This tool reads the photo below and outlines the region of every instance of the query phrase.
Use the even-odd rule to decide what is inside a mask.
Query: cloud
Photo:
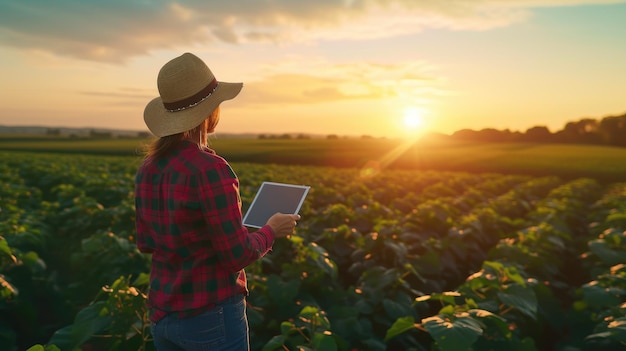
[[[596,1],[588,0],[463,0],[450,1],[414,0],[327,0],[309,1],[275,0],[207,1],[201,0],[178,2],[159,0],[128,1],[124,0],[94,1],[65,0],[34,0],[30,1],[0,1],[0,45],[49,52],[57,55],[87,60],[117,63],[158,50],[175,48],[197,44],[208,45],[221,42],[232,44],[263,41],[275,43],[347,39],[368,39],[415,33],[430,28],[444,28],[452,30],[486,30],[525,20],[530,16],[530,10],[535,7],[624,2],[613,0]]]
[[[302,67],[304,60],[299,60],[298,71],[287,62],[281,67],[261,67],[262,71],[267,72],[263,77],[255,81],[245,83],[244,93],[240,98],[242,103],[254,105],[299,104],[315,104],[358,99],[371,100],[399,97],[416,100],[428,100],[447,93],[440,86],[443,82],[432,73],[434,68],[420,62],[409,62],[390,64],[357,63],[335,64],[307,60],[309,67]],[[298,72],[302,71],[315,73],[304,74]]]
[[[144,55],[155,49],[166,49],[208,40],[200,25],[194,21],[190,14],[175,4],[165,4],[159,8],[128,2],[110,1],[104,2],[56,1],[52,2],[42,0],[29,2],[0,2],[0,44],[19,48],[50,52],[60,56],[72,57],[87,60],[120,63],[134,56]]]

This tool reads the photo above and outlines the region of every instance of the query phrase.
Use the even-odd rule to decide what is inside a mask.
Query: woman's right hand
[[[269,218],[266,224],[270,226],[274,233],[275,237],[285,237],[293,233],[293,232],[298,220],[301,218],[299,214],[290,214],[276,213]]]

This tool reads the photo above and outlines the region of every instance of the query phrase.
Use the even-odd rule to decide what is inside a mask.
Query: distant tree
[[[511,132],[509,137],[511,138],[511,141],[520,141],[524,140],[524,138],[525,134],[518,131],[514,131],[516,132]]]
[[[338,135],[334,134],[331,134],[327,135],[326,139],[339,139]]]
[[[503,132],[493,128],[487,128],[480,130],[477,134],[478,140],[481,141],[494,142],[498,142],[507,141],[507,135],[510,134],[510,131]]]
[[[499,135],[496,136],[499,138],[498,141],[506,142],[510,142],[514,141],[514,135],[518,134],[516,132],[515,134],[509,129],[504,129],[506,130],[502,130]]]
[[[579,142],[586,144],[600,144],[603,142],[598,130],[599,128],[599,124],[597,120],[589,118],[578,120],[577,124],[577,128],[579,133]]]
[[[267,139],[268,137],[267,135],[263,134],[259,134],[258,137],[258,139]]]
[[[599,132],[601,139],[605,145],[620,146],[626,146],[626,114],[622,116],[616,116],[606,117],[601,120],[599,126]]]
[[[461,140],[465,140],[474,141],[478,139],[477,132],[473,130],[469,129],[462,129],[453,133],[452,136],[454,139]]]
[[[564,128],[556,133],[558,141],[560,142],[569,143],[575,143],[579,138],[579,133],[578,128],[575,122],[568,122],[564,127]]]
[[[566,143],[573,143],[596,144],[602,143],[598,129],[598,125],[597,120],[586,118],[578,121],[568,122],[561,131],[558,131],[554,136],[555,141]]]
[[[524,136],[524,140],[532,142],[548,142],[552,140],[552,134],[547,127],[543,126],[536,126],[531,128],[530,128],[525,132]]]
[[[461,129],[451,134],[450,139],[457,140],[491,142],[518,141],[547,142],[573,143],[584,144],[601,144],[626,147],[626,114],[619,116],[615,116],[605,117],[600,121],[590,118],[584,118],[577,121],[571,121],[565,124],[562,130],[552,133],[544,126],[535,126],[528,129],[523,133],[517,131],[513,132],[508,129],[503,130],[499,130],[492,128],[486,128],[479,131],[468,129]]]
[[[311,137],[305,134],[298,134],[296,137],[296,139],[310,139]]]

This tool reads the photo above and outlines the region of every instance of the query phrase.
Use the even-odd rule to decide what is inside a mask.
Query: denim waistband
[[[207,305],[197,309],[181,311],[168,312],[155,308],[151,308],[150,311],[151,320],[154,322],[166,317],[174,317],[178,319],[188,318],[196,316],[212,309],[219,305],[223,305],[237,302],[246,296],[242,293],[237,293],[225,299],[213,304]]]

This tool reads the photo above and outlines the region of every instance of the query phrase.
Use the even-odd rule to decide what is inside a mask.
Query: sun
[[[418,129],[423,126],[424,122],[423,118],[424,112],[422,109],[414,107],[410,107],[405,109],[404,114],[404,126],[411,129]]]

